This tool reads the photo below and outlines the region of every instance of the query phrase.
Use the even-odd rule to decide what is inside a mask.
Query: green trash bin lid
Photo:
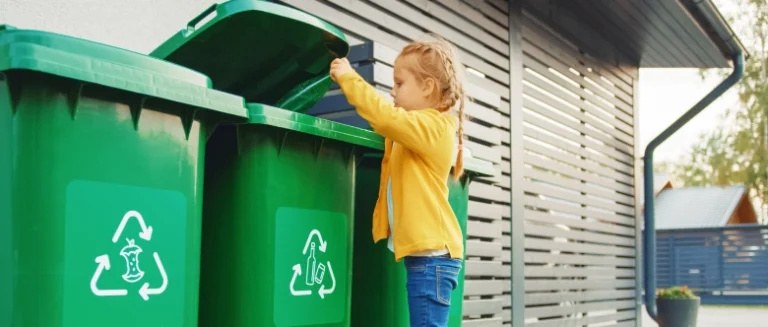
[[[316,17],[293,8],[261,0],[235,0],[224,3],[215,4],[190,21],[187,26],[149,54],[202,72],[213,80],[213,88],[242,96],[250,103],[261,103],[299,112],[309,109],[326,93],[332,83],[328,75],[330,63],[333,59],[347,55],[349,46],[342,32],[330,24]]]
[[[241,97],[210,89],[210,80],[204,75],[184,67],[130,51],[86,40],[43,31],[19,29],[6,25],[0,25],[0,72],[21,70],[26,71],[33,71],[103,86],[219,112],[243,118],[247,117],[244,101]]]
[[[383,145],[384,139],[378,134],[371,131],[324,119],[300,113],[292,112],[275,107],[257,103],[249,103],[247,107],[250,115],[248,124],[258,124],[271,126],[300,132],[324,138],[336,140],[372,149],[383,149]]]
[[[476,176],[488,177],[495,176],[497,173],[494,167],[492,162],[487,161],[473,157],[471,154],[464,154],[464,167],[465,171],[469,172]],[[467,153],[467,151],[464,152]]]

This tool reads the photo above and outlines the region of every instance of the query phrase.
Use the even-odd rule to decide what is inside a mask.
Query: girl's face
[[[433,104],[431,100],[435,84],[433,79],[429,78],[422,81],[417,78],[407,67],[408,61],[399,58],[395,61],[394,70],[394,86],[390,93],[394,100],[395,105],[409,111],[414,110],[418,110],[432,107]]]

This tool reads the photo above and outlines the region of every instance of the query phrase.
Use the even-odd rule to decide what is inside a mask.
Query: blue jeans
[[[406,257],[404,261],[407,274],[406,286],[410,313],[410,327],[447,327],[451,301],[451,294],[457,285],[459,272],[462,266],[460,260],[446,257]]]

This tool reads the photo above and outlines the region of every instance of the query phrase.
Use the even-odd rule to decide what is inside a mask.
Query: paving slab
[[[768,326],[768,306],[701,306],[699,310],[698,322],[697,327],[725,327],[729,326],[736,327],[761,327]],[[647,314],[643,308],[643,316],[642,327],[653,327],[658,326]]]

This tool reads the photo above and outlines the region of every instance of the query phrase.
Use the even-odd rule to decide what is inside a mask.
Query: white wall
[[[142,53],[148,53],[171,36],[185,27],[187,22],[212,4],[224,0],[0,0],[0,24],[6,24],[25,29],[35,29],[68,35],[108,44]]]

